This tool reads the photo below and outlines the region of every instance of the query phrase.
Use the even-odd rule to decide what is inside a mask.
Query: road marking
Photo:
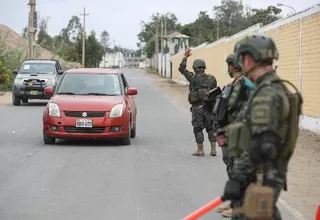
[[[279,198],[279,200],[278,200],[280,204],[290,212],[296,220],[306,220],[302,214],[288,203],[288,202],[284,200]]]
[[[28,153],[27,155],[23,157],[20,161],[20,163],[22,163],[27,160],[27,159],[33,155],[33,153]]]

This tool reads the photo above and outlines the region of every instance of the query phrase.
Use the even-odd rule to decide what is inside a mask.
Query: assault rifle
[[[220,87],[217,87],[213,89],[206,93],[204,98],[202,107],[208,111],[212,112],[213,108],[215,104],[216,98],[222,93],[222,89],[221,91]]]
[[[229,84],[223,88],[223,94],[220,93],[216,98],[216,100],[213,109],[213,115],[214,121],[217,127],[221,127],[219,128],[226,126],[228,123],[228,106],[229,98],[231,94],[232,90],[232,85]]]

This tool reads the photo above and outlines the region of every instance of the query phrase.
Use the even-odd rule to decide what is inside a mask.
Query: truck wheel
[[[22,103],[27,104],[28,103],[28,99],[24,98],[26,99],[21,99]]]
[[[19,106],[21,103],[21,98],[18,96],[16,96],[12,95],[12,104],[15,106]]]

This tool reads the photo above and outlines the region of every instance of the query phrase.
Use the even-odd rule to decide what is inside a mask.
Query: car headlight
[[[14,80],[14,84],[21,85],[23,84],[23,80],[18,78],[17,78]]]
[[[114,105],[110,112],[109,117],[110,118],[114,118],[121,117],[123,113],[124,105],[125,104],[118,104]]]
[[[47,81],[46,84],[49,85],[54,85],[56,81],[53,79],[51,79]]]
[[[49,116],[57,117],[61,117],[60,114],[59,106],[55,103],[50,103],[49,106]]]

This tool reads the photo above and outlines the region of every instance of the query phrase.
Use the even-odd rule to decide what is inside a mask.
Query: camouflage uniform
[[[226,61],[228,65],[228,73],[231,78],[234,78],[233,82],[227,85],[231,87],[230,94],[225,94],[225,90],[223,90],[222,97],[226,99],[228,104],[226,109],[227,111],[225,123],[227,124],[222,123],[218,123],[216,127],[218,131],[217,134],[224,133],[224,127],[228,124],[232,123],[235,120],[236,116],[240,111],[244,104],[247,100],[249,95],[250,89],[245,83],[245,79],[242,74],[240,65],[238,63],[234,54],[230,54],[227,58]],[[222,150],[222,154],[224,163],[226,164],[226,168],[228,176],[230,176],[230,172],[234,162],[234,158],[230,157],[228,151],[228,146],[225,142],[224,145],[220,146]],[[218,212],[222,212],[223,217],[231,217],[232,211],[229,206],[221,206],[218,210]]]
[[[214,135],[214,131],[212,115],[210,111],[206,111],[202,106],[204,97],[204,93],[209,91],[217,86],[217,82],[214,76],[205,73],[206,63],[202,60],[198,59],[193,62],[193,67],[195,74],[187,70],[186,67],[187,58],[183,58],[179,68],[179,70],[185,77],[189,83],[189,95],[188,99],[191,106],[190,110],[192,114],[192,124],[196,142],[198,146],[198,150],[192,155],[197,156],[204,156],[203,147],[204,138],[203,129],[207,129],[206,130],[208,134],[208,138],[211,144],[211,155],[214,156],[216,155],[216,151],[215,147],[216,139]],[[192,100],[195,93],[198,99]],[[202,95],[199,96],[199,91],[202,91]]]
[[[245,83],[245,79],[241,72],[241,68],[237,62],[235,58],[234,54],[230,54],[227,58],[226,61],[228,65],[229,66],[233,66],[236,70],[233,72],[228,71],[230,77],[234,78],[233,82],[230,84],[232,88],[231,92],[230,97],[226,97],[228,100],[227,118],[228,124],[232,123],[235,119],[237,115],[240,111],[242,107],[247,100],[249,95],[250,89]],[[227,142],[226,145],[222,146],[221,145],[222,149],[223,160],[227,167],[227,170],[228,176],[233,163],[233,158],[229,157],[228,155],[228,151]],[[217,129],[223,128],[225,125],[217,124]]]
[[[291,92],[286,88],[274,71],[267,71],[262,75],[255,79],[253,69],[260,67],[272,69],[272,63],[274,59],[278,59],[278,51],[272,39],[265,35],[256,35],[248,36],[236,44],[234,52],[238,57],[246,76],[254,79],[256,88],[250,95],[248,103],[243,109],[234,122],[228,126],[228,135],[229,153],[236,155],[236,160],[230,172],[230,178],[225,185],[224,199],[232,201],[233,213],[232,220],[246,220],[242,206],[244,205],[244,195],[251,191],[247,187],[251,184],[256,184],[262,181],[260,187],[266,187],[271,190],[274,197],[273,205],[267,204],[274,208],[271,219],[276,220],[281,220],[281,216],[279,211],[276,206],[281,190],[286,187],[286,175],[288,162],[292,154],[289,156],[285,153],[290,146],[286,143],[296,144],[302,98],[300,99],[299,104],[293,104],[290,97]],[[256,212],[257,208],[265,209],[265,206],[260,206],[260,204],[250,200],[246,203]],[[248,59],[250,56],[255,63],[249,69],[245,70],[244,59]],[[290,127],[295,120],[294,129]],[[254,195],[261,196],[256,190]],[[259,178],[258,171],[263,177]],[[296,114],[292,114],[292,112],[300,112]]]

